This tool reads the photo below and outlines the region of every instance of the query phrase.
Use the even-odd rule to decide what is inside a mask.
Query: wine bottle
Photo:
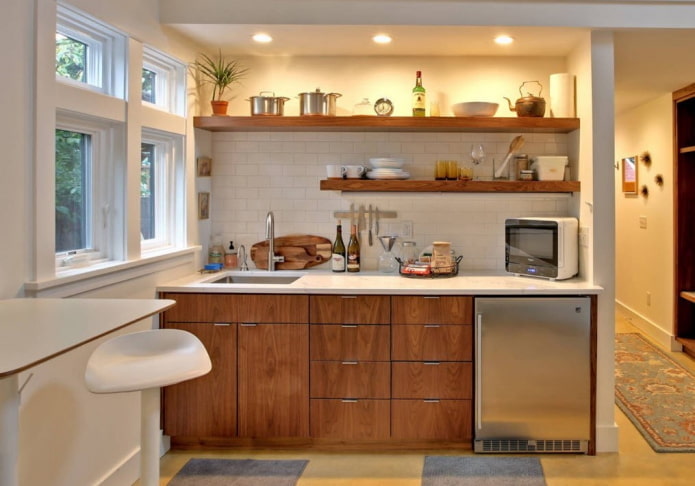
[[[351,227],[351,232],[349,241],[348,245],[347,256],[347,272],[360,272],[360,246],[359,242],[357,238],[357,234],[356,225],[352,224]]]
[[[413,116],[425,116],[426,112],[426,90],[422,84],[422,78],[421,71],[416,71],[416,82],[415,86],[412,91],[413,98],[412,105],[412,112]]]
[[[346,250],[342,236],[342,227],[340,219],[338,222],[335,241],[332,246],[331,268],[333,272],[344,272],[346,269]]]

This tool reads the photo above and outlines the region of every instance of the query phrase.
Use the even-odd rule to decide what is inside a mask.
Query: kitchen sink
[[[285,284],[283,285],[290,284],[299,279],[302,276],[270,275],[254,275],[250,276],[228,275],[221,278],[207,282],[211,284]]]

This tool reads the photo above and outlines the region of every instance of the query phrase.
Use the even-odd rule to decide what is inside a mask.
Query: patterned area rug
[[[616,380],[616,403],[642,434],[653,449],[658,452],[695,452],[695,375],[687,369],[673,360],[664,352],[654,346],[637,333],[616,334],[615,370]]]
[[[262,460],[244,459],[240,460],[232,459],[190,459],[168,484],[172,486],[294,486],[308,463],[308,460]]]

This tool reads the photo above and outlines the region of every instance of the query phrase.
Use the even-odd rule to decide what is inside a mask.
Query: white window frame
[[[184,63],[168,55],[149,46],[145,45],[143,48],[143,68],[151,71],[156,74],[155,92],[156,102],[152,103],[143,100],[143,105],[157,108],[176,115],[185,116],[186,69],[186,67]]]
[[[114,239],[114,216],[122,211],[117,210],[124,205],[117,189],[122,185],[118,183],[120,164],[114,154],[119,152],[113,148],[120,146],[122,130],[112,122],[88,116],[58,111],[56,115],[56,130],[66,130],[90,135],[90,180],[88,184],[91,190],[89,222],[87,239],[91,248],[75,251],[56,253],[56,273],[78,266],[84,266],[115,259],[113,244]]]
[[[119,98],[125,100],[126,88],[126,36],[120,32],[90,16],[82,13],[65,4],[57,4],[57,13],[56,32],[81,42],[87,45],[87,61],[86,82],[81,82],[55,74],[56,80],[69,85],[88,89]]]
[[[154,174],[157,189],[155,203],[155,238],[147,240],[141,240],[141,252],[159,251],[176,246],[181,239],[183,226],[176,221],[177,208],[182,204],[183,194],[181,190],[183,173],[183,136],[143,127],[141,143],[148,143],[155,146],[155,169]]]

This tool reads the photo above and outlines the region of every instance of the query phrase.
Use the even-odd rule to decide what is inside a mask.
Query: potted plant
[[[211,104],[214,115],[226,115],[227,111],[228,101],[222,99],[225,90],[245,76],[248,71],[238,60],[229,60],[224,58],[220,49],[217,56],[214,59],[206,54],[201,54],[199,58],[195,61],[194,66],[199,76],[199,80],[204,83],[212,84],[213,88]]]

